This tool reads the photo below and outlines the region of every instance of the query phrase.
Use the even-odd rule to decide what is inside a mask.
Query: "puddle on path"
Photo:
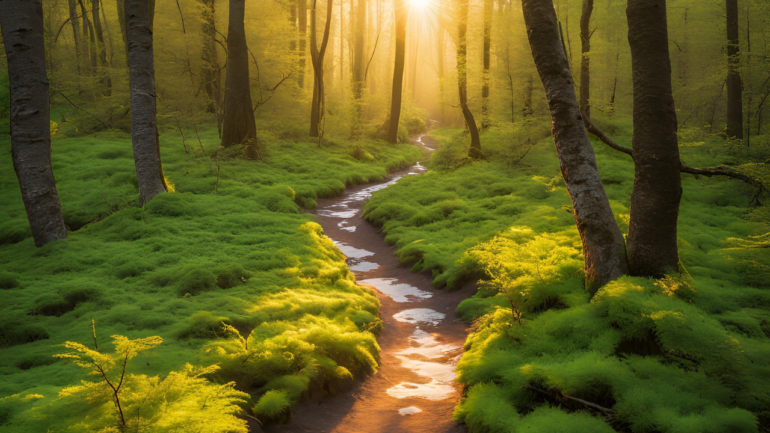
[[[398,313],[393,316],[397,321],[414,324],[428,324],[436,326],[446,317],[446,315],[431,309],[423,308],[417,308],[413,309],[405,310]]]
[[[419,408],[415,406],[411,406],[399,409],[399,414],[403,416],[416,414],[417,413],[422,412],[422,409]]]
[[[359,280],[360,283],[373,286],[379,291],[393,299],[396,302],[401,303],[405,303],[420,299],[426,299],[433,296],[430,292],[424,291],[408,284],[399,283],[397,279],[393,278],[375,278],[371,279]]]

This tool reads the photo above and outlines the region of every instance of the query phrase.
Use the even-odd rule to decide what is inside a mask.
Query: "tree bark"
[[[10,88],[10,119],[12,158],[35,245],[39,247],[53,241],[67,237],[51,163],[49,95],[49,84],[46,72],[43,9],[41,0],[0,0],[0,25],[6,54]]]
[[[472,158],[483,158],[483,154],[481,148],[479,133],[474,117],[468,106],[467,89],[467,21],[469,5],[469,0],[457,0],[458,12],[457,17],[458,32],[457,55],[457,66],[459,98],[460,106],[471,137],[471,143],[468,155]]]
[[[590,41],[591,37],[590,22],[594,6],[594,0],[583,0],[582,10],[580,23],[581,49],[581,63],[580,86],[580,99],[579,103],[581,112],[590,118],[590,58],[591,45]]]
[[[69,19],[73,32],[73,37],[76,55],[78,75],[82,73],[83,60],[82,57],[82,36],[80,26],[80,21],[77,12],[76,4],[75,0],[68,0]]]
[[[119,25],[124,47],[127,60],[128,52],[128,47],[126,27],[125,14],[125,0],[117,0],[117,8]]]
[[[100,13],[100,0],[92,0],[92,13],[95,33],[98,46],[98,57],[101,77],[101,81],[106,87],[104,91],[108,97],[111,93],[111,88],[112,84],[108,68],[107,55],[103,29],[102,28]]]
[[[297,79],[300,88],[304,88],[305,80],[306,59],[307,31],[307,0],[298,0],[298,32],[299,38],[298,45],[299,67],[299,71]]]
[[[523,14],[536,67],[545,88],[552,119],[552,133],[556,146],[562,173],[573,204],[573,210],[577,228],[582,240],[585,269],[586,287],[593,293],[601,286],[627,273],[628,267],[623,236],[615,220],[599,175],[593,150],[580,113],[568,61],[561,46],[556,14],[551,0],[522,0]]]
[[[87,33],[87,38],[90,43],[88,45],[88,52],[89,56],[88,60],[91,72],[92,75],[96,75],[97,68],[98,62],[97,64],[96,40],[93,26],[86,11],[85,5],[83,0],[78,0],[80,6],[84,24],[84,37]]]
[[[139,201],[141,206],[147,203],[155,196],[167,191],[161,162],[156,119],[156,103],[153,54],[153,35],[149,22],[148,0],[125,0],[125,12],[127,32],[131,114],[131,123],[133,152],[139,187]]]
[[[327,10],[325,27],[320,48],[317,43],[317,6],[318,0],[312,0],[312,5],[310,13],[311,17],[310,42],[311,60],[314,71],[314,89],[313,100],[311,110],[311,122],[310,137],[318,138],[319,148],[323,139],[325,107],[324,68],[324,58],[328,45],[333,14],[333,0],[327,0]]]
[[[224,112],[223,131],[221,145],[225,148],[241,144],[245,146],[250,157],[256,157],[257,136],[250,87],[248,49],[245,33],[245,0],[230,0],[228,35],[227,39],[228,53],[224,101]]]
[[[659,277],[669,272],[678,270],[677,227],[678,210],[682,192],[680,177],[680,161],[677,134],[677,120],[671,86],[671,72],[665,0],[629,0],[627,8],[628,37],[631,50],[634,99],[633,110],[634,129],[633,136],[633,157],[635,165],[635,175],[630,207],[631,211],[628,238],[629,267],[632,275]]]
[[[739,69],[740,67],[740,46],[739,25],[738,20],[739,16],[737,0],[726,0],[727,32],[727,45],[728,65],[727,88],[727,124],[726,133],[728,137],[732,138],[743,139],[743,106],[742,97],[743,85]]]
[[[352,132],[352,137],[360,137],[363,118],[363,100],[365,63],[366,61],[365,57],[364,42],[366,30],[367,8],[366,0],[357,0],[356,15],[354,31],[354,49],[353,62],[352,81],[355,109],[355,117],[353,121]]]
[[[395,33],[396,41],[394,70],[392,88],[391,104],[389,120],[388,135],[387,137],[389,142],[394,144],[398,142],[398,133],[402,98],[405,63],[406,39],[406,29],[408,13],[404,0],[394,0],[395,24]]]
[[[202,14],[202,29],[204,34],[202,52],[203,69],[202,74],[202,79],[207,97],[207,111],[210,113],[216,113],[219,122],[221,114],[218,109],[219,103],[221,99],[221,72],[219,64],[216,42],[215,0],[204,0]]]
[[[484,8],[483,47],[483,72],[482,95],[482,111],[481,128],[485,129],[489,128],[491,124],[489,110],[490,82],[491,41],[492,25],[494,6],[493,0],[484,0]]]

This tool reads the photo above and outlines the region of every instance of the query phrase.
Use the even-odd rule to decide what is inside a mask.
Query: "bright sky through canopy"
[[[424,10],[428,8],[432,3],[432,0],[409,0],[409,3],[411,7],[415,9]]]

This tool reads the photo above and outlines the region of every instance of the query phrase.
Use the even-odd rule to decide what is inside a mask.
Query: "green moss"
[[[0,272],[0,289],[4,290],[16,288],[20,287],[19,278],[18,280],[18,275],[10,273],[4,272]]]
[[[680,255],[686,274],[657,281],[626,277],[604,286],[593,298],[584,290],[580,242],[552,140],[544,139],[538,127],[523,125],[516,131],[522,142],[511,143],[505,131],[489,130],[481,137],[487,161],[466,161],[467,139],[459,130],[441,129],[430,133],[442,146],[432,157],[430,171],[423,176],[411,176],[375,194],[365,207],[365,218],[382,226],[387,241],[395,245],[401,262],[412,264],[415,271],[432,271],[434,285],[452,287],[483,277],[490,281],[473,297],[462,302],[456,311],[464,320],[476,322],[456,371],[467,392],[454,414],[474,432],[569,431],[613,431],[603,419],[586,413],[586,408],[547,396],[552,390],[617,411],[616,424],[635,432],[755,432],[757,423],[770,423],[770,378],[768,329],[770,298],[766,289],[770,270],[770,251],[766,248],[768,219],[762,209],[744,212],[752,191],[739,181],[682,176],[684,193],[679,216]],[[634,182],[631,159],[600,144],[595,147],[600,173],[618,224],[624,232],[628,230],[630,193]],[[681,147],[682,160],[695,166],[741,163],[719,138],[706,137],[700,145]],[[614,121],[616,140],[629,145],[628,121]],[[514,322],[509,300],[500,289],[507,288],[524,320]],[[536,137],[536,143],[519,163],[512,156],[527,148],[526,137]],[[559,248],[575,252],[559,257]]]
[[[295,375],[298,367],[307,372],[300,383],[274,382],[278,393],[284,386],[299,397],[308,389],[336,388],[343,370],[352,372],[376,370],[379,351],[373,332],[379,325],[379,303],[373,294],[355,284],[342,256],[309,215],[300,213],[297,203],[313,204],[316,198],[339,195],[347,185],[382,179],[390,168],[412,163],[422,155],[418,147],[363,140],[359,145],[376,159],[366,164],[349,156],[356,143],[342,139],[319,150],[315,143],[287,141],[265,142],[264,163],[235,158],[220,160],[219,193],[215,193],[216,165],[208,158],[185,155],[178,137],[160,136],[165,176],[175,185],[177,193],[158,195],[143,209],[137,207],[136,179],[129,137],[113,133],[73,139],[53,139],[54,170],[65,217],[72,230],[68,239],[37,248],[33,244],[10,158],[0,160],[0,214],[0,258],[7,281],[23,282],[23,290],[2,290],[4,304],[0,306],[1,394],[37,393],[43,398],[18,404],[24,408],[8,412],[10,425],[0,425],[0,431],[37,432],[51,428],[69,428],[89,416],[92,406],[74,408],[57,399],[60,390],[79,383],[81,376],[75,368],[60,362],[47,363],[65,341],[93,342],[92,319],[100,349],[110,335],[124,335],[133,339],[157,334],[166,342],[132,366],[131,374],[164,377],[171,371],[180,371],[186,363],[223,366],[217,378],[237,381],[240,388],[258,390],[275,379]],[[204,147],[211,156],[219,141],[215,128],[200,132]],[[28,410],[32,407],[57,416],[34,418]],[[224,329],[222,321],[233,326],[246,344]],[[10,143],[0,135],[0,152],[9,153]]]
[[[254,409],[255,414],[261,419],[266,420],[274,420],[282,418],[290,410],[291,404],[286,391],[280,391],[272,390],[265,393],[259,400]]]

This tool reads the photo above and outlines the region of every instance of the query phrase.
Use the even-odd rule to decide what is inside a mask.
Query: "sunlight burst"
[[[429,8],[432,3],[432,0],[409,0],[409,2],[410,6],[414,9],[423,10]]]

